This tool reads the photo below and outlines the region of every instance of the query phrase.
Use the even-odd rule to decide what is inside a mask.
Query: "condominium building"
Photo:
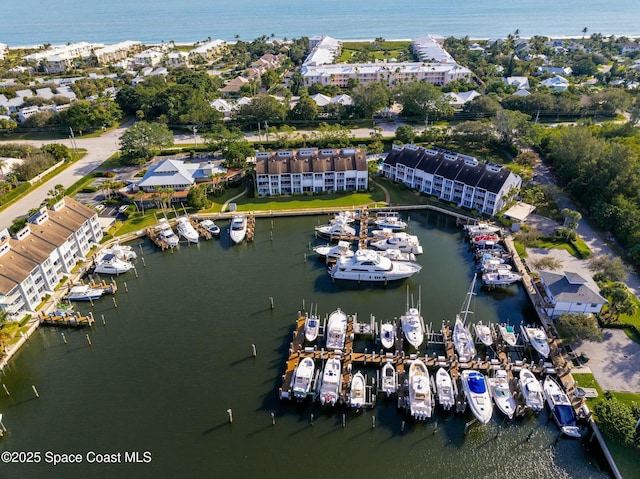
[[[83,59],[88,58],[92,55],[94,50],[98,45],[85,42],[80,42],[67,45],[54,47],[43,51],[34,53],[22,58],[28,62],[38,63],[45,73],[54,74],[61,73],[74,66],[77,59]]]
[[[368,175],[365,150],[355,148],[333,149],[303,148],[297,151],[256,152],[256,175],[257,191],[260,196],[309,193],[314,193],[367,190],[368,186]]]
[[[0,232],[0,309],[6,312],[10,319],[19,319],[27,314],[33,314],[37,307],[46,296],[52,294],[55,288],[64,276],[70,275],[78,260],[84,260],[91,248],[101,240],[103,235],[96,212],[72,199],[66,197],[48,210],[45,206],[28,219],[26,226],[11,237],[7,229]]]
[[[128,40],[102,48],[94,50],[94,54],[99,65],[109,65],[125,59],[134,54],[142,49],[142,44],[138,41],[132,41]]]
[[[382,175],[402,183],[423,193],[435,196],[441,199],[452,202],[459,206],[475,210],[493,216],[505,206],[505,197],[514,189],[519,189],[522,183],[521,178],[501,165],[483,162],[473,157],[444,150],[424,148],[411,145],[399,146],[395,144],[383,163]]]

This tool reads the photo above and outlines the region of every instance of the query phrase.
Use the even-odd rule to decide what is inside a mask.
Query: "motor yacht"
[[[341,361],[337,358],[329,358],[326,363],[323,371],[322,380],[319,392],[319,397],[321,404],[334,406],[338,402],[340,383],[341,385]]]
[[[433,407],[431,386],[429,374],[427,367],[420,359],[414,359],[409,368],[409,400],[410,412],[413,417],[420,420],[424,420],[431,417]]]
[[[178,245],[179,241],[178,237],[175,233],[166,219],[162,218],[159,222],[159,225],[157,226],[158,232],[158,237],[163,241],[170,247],[174,247]]]
[[[519,375],[519,385],[527,407],[531,409],[535,413],[539,413],[544,407],[543,389],[539,381],[529,369],[521,368]]]
[[[477,420],[484,424],[489,422],[493,413],[493,405],[487,385],[483,374],[474,370],[464,369],[461,374],[462,378],[462,387],[468,403],[473,413]]]
[[[316,315],[308,315],[305,320],[304,329],[305,338],[307,342],[312,343],[316,340],[318,335],[319,329],[319,321]]]
[[[366,383],[365,378],[362,372],[358,371],[351,379],[349,401],[349,406],[353,408],[362,408],[366,403]]]
[[[543,328],[531,326],[527,325],[528,326],[521,326],[521,330],[524,338],[528,341],[543,359],[546,359],[550,353],[549,341],[546,333]]]
[[[395,367],[391,361],[387,361],[382,368],[381,375],[381,389],[388,397],[392,394],[396,393],[397,389],[397,379]]]
[[[293,392],[295,398],[302,399],[304,398],[309,394],[313,380],[315,371],[315,364],[312,358],[307,357],[302,359],[296,368],[294,373],[293,384]]]
[[[177,228],[178,234],[184,238],[190,243],[198,243],[199,239],[199,235],[198,233],[191,223],[189,218],[185,216],[177,218]]]
[[[579,427],[578,427],[573,407],[567,395],[553,378],[547,376],[544,381],[543,386],[543,391],[548,405],[552,412],[552,416],[562,433],[570,437],[578,438],[581,436]]]
[[[209,219],[205,219],[200,222],[200,226],[213,235],[219,235],[221,230],[219,226],[217,226],[213,220]]]
[[[436,386],[438,401],[441,407],[445,410],[449,410],[455,405],[455,393],[452,380],[450,374],[441,366],[436,373]]]
[[[405,314],[400,318],[402,329],[406,339],[414,349],[418,350],[424,341],[424,333],[423,320],[419,310],[416,308],[409,308]]]
[[[516,405],[515,400],[510,391],[508,379],[506,370],[499,370],[495,371],[495,376],[487,380],[491,394],[496,405],[501,412],[510,419],[512,419],[515,412]]]
[[[347,315],[339,308],[330,314],[327,322],[326,341],[326,348],[329,350],[342,350],[344,347],[346,338],[347,320]]]
[[[380,329],[380,337],[381,343],[384,348],[388,350],[393,349],[395,344],[395,324],[390,322],[386,322],[381,324]]]
[[[479,322],[474,325],[474,329],[476,334],[476,338],[480,340],[485,346],[491,346],[493,343],[493,333],[492,328],[486,325],[481,322]]]
[[[240,243],[245,239],[247,231],[247,217],[243,214],[238,214],[233,216],[231,222],[229,231],[231,240],[236,244]]]
[[[125,273],[135,267],[129,262],[117,258],[115,254],[109,253],[100,255],[94,260],[94,264],[92,268],[93,272],[100,274],[106,274],[117,275]]]
[[[422,268],[419,264],[408,262],[393,261],[383,256],[372,250],[360,249],[352,256],[339,258],[335,265],[329,268],[329,274],[334,279],[340,279],[356,281],[367,281],[382,282],[398,280],[407,278],[419,272]]]

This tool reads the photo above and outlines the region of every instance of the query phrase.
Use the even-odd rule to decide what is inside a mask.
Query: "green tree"
[[[318,115],[318,107],[314,100],[308,96],[304,96],[306,97],[301,97],[299,101],[293,108],[290,112],[290,118],[294,120],[309,121],[315,120]]]
[[[41,150],[53,156],[57,162],[59,161],[70,158],[70,153],[68,147],[59,143],[52,143],[41,146]]]
[[[280,83],[281,79],[277,72],[273,70],[266,70],[260,77],[262,87],[268,91],[269,90],[276,85]]]
[[[416,138],[416,131],[412,126],[408,125],[402,125],[396,128],[395,135],[395,139],[402,144],[413,144]]]
[[[603,338],[602,333],[598,326],[597,321],[593,315],[565,313],[558,318],[558,326],[562,336],[570,343],[586,340],[602,342]]]
[[[607,280],[617,282],[625,281],[631,269],[624,263],[620,257],[613,257],[610,255],[600,255],[590,260],[589,267],[590,270],[598,273],[602,273]]]
[[[268,95],[260,95],[252,99],[251,103],[247,104],[241,106],[237,113],[237,118],[244,120],[248,120],[262,123],[266,121],[282,121],[286,118],[287,108],[282,102]]]
[[[354,137],[352,132],[347,128],[338,124],[330,125],[324,122],[319,124],[315,138],[318,147],[323,148],[342,148],[351,146]]]
[[[246,166],[246,159],[255,154],[255,150],[246,139],[241,139],[230,144],[222,151],[224,159],[225,157],[224,166],[232,168],[242,168]]]
[[[375,113],[388,106],[390,101],[390,91],[383,83],[376,82],[365,85],[359,85],[354,88],[351,94],[353,102],[353,110],[355,115],[359,118],[372,118]]]
[[[453,109],[444,93],[437,86],[424,82],[414,82],[402,85],[395,88],[393,93],[395,98],[402,106],[402,116],[407,117],[417,117],[422,118],[446,116],[453,114]]]
[[[208,205],[207,192],[207,185],[202,184],[202,185],[191,186],[187,195],[187,202],[189,206],[197,210],[205,209]]]
[[[627,444],[633,444],[635,431],[636,420],[630,407],[613,397],[608,397],[596,404],[594,408],[594,412],[597,418],[597,423],[604,435],[620,443]]]
[[[140,158],[147,162],[152,156],[153,150],[159,148],[161,149],[173,145],[173,134],[165,125],[141,121],[137,122],[125,131],[121,137],[121,151],[129,158],[133,161]]]

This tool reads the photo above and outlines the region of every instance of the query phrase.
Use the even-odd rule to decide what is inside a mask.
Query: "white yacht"
[[[337,245],[328,244],[324,245],[320,245],[313,248],[314,252],[318,254],[319,256],[324,257],[329,261],[337,261],[339,257],[346,256],[351,256],[355,253],[351,248],[351,243],[347,241],[340,240]]]
[[[543,328],[531,326],[527,325],[528,326],[521,326],[521,330],[525,339],[529,342],[542,358],[546,359],[550,353],[550,348],[548,338],[546,333]]]
[[[465,232],[470,236],[475,236],[483,234],[490,234],[488,235],[494,234],[500,231],[500,227],[491,225],[485,222],[480,223],[471,225],[465,225],[464,228]]]
[[[341,384],[341,363],[339,359],[335,358],[332,358],[327,360],[323,371],[322,380],[319,392],[319,397],[321,404],[334,406],[338,401],[340,382]]]
[[[127,245],[123,245],[116,243],[105,249],[102,252],[106,254],[110,253],[115,255],[119,259],[125,261],[129,261],[133,260],[137,258],[137,255],[132,246]]]
[[[461,374],[462,376],[462,386],[469,405],[473,413],[477,420],[484,424],[489,422],[493,413],[493,404],[486,384],[485,377],[479,372],[474,370],[464,369]]]
[[[521,368],[519,375],[519,385],[527,407],[528,407],[535,413],[539,413],[544,407],[544,400],[542,391],[542,387],[539,381],[529,369]]]
[[[401,324],[404,335],[413,348],[419,349],[424,340],[424,332],[422,316],[417,308],[409,308],[405,315],[401,316]]]
[[[178,245],[179,241],[178,236],[174,232],[169,223],[165,218],[159,219],[159,225],[157,226],[158,232],[158,237],[163,241],[170,247],[174,247]]]
[[[508,345],[513,347],[516,346],[517,340],[514,327],[510,325],[506,324],[500,324],[498,327],[501,336],[504,342]]]
[[[472,245],[477,246],[482,246],[491,244],[495,244],[499,241],[499,237],[494,235],[489,235],[483,234],[485,235],[477,235],[472,237],[471,240]]]
[[[463,322],[459,315],[456,315],[456,321],[454,327],[452,339],[460,361],[465,362],[472,360],[476,354],[476,350],[473,338],[467,326]]]
[[[560,429],[562,433],[570,437],[580,438],[580,430],[577,424],[574,410],[566,393],[561,388],[556,381],[549,376],[544,379],[543,387],[543,391],[548,405],[552,412],[553,418]]]
[[[346,338],[347,320],[347,315],[339,308],[329,315],[325,333],[326,337],[326,348],[329,350],[342,350],[344,347]]]
[[[418,263],[393,261],[384,257],[372,250],[360,249],[352,256],[339,258],[336,264],[329,269],[330,276],[334,279],[340,279],[356,281],[369,281],[382,282],[398,280],[407,278],[419,272],[422,268]]]
[[[418,255],[423,253],[423,249],[417,236],[408,234],[404,232],[392,232],[391,230],[383,231],[377,235],[368,245],[379,250],[396,249],[401,251]]]
[[[392,394],[397,393],[397,380],[396,371],[391,361],[387,361],[382,368],[381,375],[381,389],[388,397]]]
[[[384,348],[389,350],[394,348],[395,342],[395,324],[390,322],[386,322],[381,324],[380,329],[380,337],[381,343]]]
[[[396,231],[403,230],[407,228],[408,224],[404,221],[398,217],[394,217],[390,216],[385,218],[377,218],[373,221],[375,225],[381,228],[387,228]]]
[[[482,280],[485,285],[499,286],[500,285],[509,285],[521,280],[522,276],[519,274],[506,270],[497,270],[499,271],[483,273]]]
[[[449,410],[455,405],[455,393],[452,380],[449,373],[441,366],[436,373],[436,387],[439,405],[445,410]]]
[[[230,226],[230,231],[229,229],[231,239],[235,244],[239,244],[245,239],[247,231],[247,217],[243,214],[233,215]]]
[[[485,346],[491,346],[493,343],[493,333],[492,328],[486,325],[481,322],[479,322],[474,325],[474,329],[476,334],[476,338],[480,340]]]
[[[306,341],[310,343],[314,342],[317,338],[319,330],[319,321],[316,315],[307,315],[304,326],[304,332]]]
[[[359,408],[363,407],[366,403],[366,383],[364,375],[359,371],[353,375],[350,386],[349,406],[355,408]]]
[[[482,272],[487,273],[491,272],[503,274],[507,274],[512,270],[512,266],[507,264],[500,258],[495,258],[482,260],[480,264],[479,268]]]
[[[431,386],[429,374],[428,370],[424,363],[419,359],[414,359],[411,364],[409,370],[409,403],[411,415],[416,419],[423,420],[431,417],[433,407]]]
[[[294,397],[301,399],[305,398],[310,391],[314,376],[315,370],[315,364],[312,358],[307,357],[302,359],[296,368],[293,380],[293,391]]]
[[[76,285],[71,288],[67,294],[66,299],[72,301],[88,301],[95,300],[101,297],[103,293],[103,289],[99,288],[92,288],[87,285]]]
[[[404,252],[398,249],[389,248],[389,249],[379,251],[379,254],[393,261],[398,261],[415,262],[416,258],[415,254],[408,252]]]
[[[351,226],[344,220],[338,220],[334,223],[330,223],[326,225],[322,226],[316,226],[315,230],[318,235],[325,238],[335,238],[355,236],[356,230]]]
[[[499,410],[510,419],[512,419],[515,412],[516,405],[515,400],[511,393],[509,386],[507,372],[504,370],[497,370],[494,377],[487,380],[494,401]]]
[[[182,236],[186,240],[191,243],[198,243],[199,239],[199,235],[198,233],[191,223],[189,218],[185,216],[177,218],[177,230],[180,236]]]
[[[213,235],[219,235],[221,230],[220,231],[220,227],[216,225],[214,221],[210,219],[205,219],[200,222],[200,226],[206,230]]]
[[[135,267],[129,262],[117,258],[115,254],[111,253],[102,254],[94,259],[93,272],[100,274],[109,274],[116,275],[125,273]]]

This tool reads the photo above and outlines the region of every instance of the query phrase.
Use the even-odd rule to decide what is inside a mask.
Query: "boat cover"
[[[568,405],[557,405],[554,409],[553,414],[556,419],[560,425],[565,426],[575,426],[576,422],[575,415],[572,407]]]
[[[476,373],[477,374],[470,374],[468,380],[469,388],[473,393],[478,394],[484,394],[486,391],[486,385],[484,379],[480,374]]]

